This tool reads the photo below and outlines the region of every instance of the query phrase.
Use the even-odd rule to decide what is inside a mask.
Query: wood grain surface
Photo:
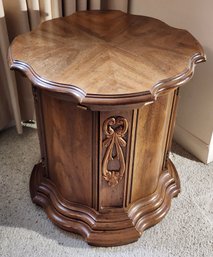
[[[136,136],[135,150],[133,164],[134,162],[133,171],[132,183],[131,198],[130,202],[134,202],[141,198],[154,192],[157,186],[160,174],[161,174],[164,159],[164,155],[161,153],[164,153],[168,131],[169,122],[173,99],[174,92],[172,90],[170,93],[159,97],[157,101],[150,105],[145,106],[138,110],[138,114]]]
[[[61,98],[61,96],[33,86],[34,96],[36,107],[41,148],[42,161],[34,167],[31,177],[30,186],[31,196],[34,203],[42,206],[51,220],[62,229],[81,234],[89,244],[100,246],[112,246],[130,243],[137,240],[145,229],[157,223],[165,216],[169,209],[172,197],[177,196],[180,190],[180,182],[176,171],[167,154],[169,150],[174,120],[177,96],[176,91],[172,90],[162,95],[153,103],[134,110],[130,109],[124,110],[95,112],[87,109],[79,108],[76,104]],[[115,177],[116,183],[111,183],[106,177],[107,172]]]
[[[11,68],[22,70],[36,85],[57,92],[63,92],[71,94],[76,101],[88,105],[95,104],[134,103],[154,98],[163,90],[183,84],[192,76],[195,64],[205,60],[205,55],[202,48],[196,39],[187,31],[171,27],[159,20],[152,18],[127,14],[120,11],[83,11],[64,18],[59,18],[44,22],[36,29],[31,32],[16,37],[10,48],[9,58]]]
[[[43,108],[44,128],[46,135],[46,140],[48,167],[48,176],[50,179],[56,186],[60,194],[61,194],[68,200],[87,205],[92,207],[92,112],[79,109],[75,105],[71,105],[68,101],[62,101],[53,97],[49,94],[43,93],[41,99]],[[81,190],[79,190],[79,185],[81,185]],[[86,134],[85,131],[85,123],[86,125]]]
[[[32,32],[18,36],[10,46],[9,57],[10,67],[23,72],[33,83],[33,89],[41,151],[41,161],[34,166],[30,181],[31,201],[43,207],[49,218],[57,225],[63,229],[81,234],[89,244],[101,246],[115,246],[129,243],[137,240],[145,229],[159,222],[169,210],[172,197],[177,196],[180,191],[180,182],[176,170],[169,157],[178,97],[178,88],[192,77],[195,65],[199,62],[205,61],[205,55],[198,41],[187,31],[173,28],[158,20],[151,18],[126,14],[119,11],[91,11],[76,13],[68,17],[60,18],[45,22]]]

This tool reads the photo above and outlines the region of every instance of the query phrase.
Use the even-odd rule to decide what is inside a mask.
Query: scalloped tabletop
[[[142,101],[145,97],[154,98],[160,92],[180,85],[187,81],[193,74],[195,63],[205,61],[205,54],[199,42],[187,31],[171,27],[159,20],[152,18],[127,14],[120,11],[89,11],[79,12],[67,17],[59,18],[44,22],[36,29],[29,33],[23,34],[15,38],[10,48],[9,54],[10,68],[22,70],[34,84],[52,91],[70,93],[81,102],[111,102],[120,99],[126,100],[130,98],[134,101]]]

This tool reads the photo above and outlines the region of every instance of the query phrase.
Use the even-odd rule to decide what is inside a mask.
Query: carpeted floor
[[[173,144],[173,152],[171,156],[178,170],[181,179],[182,191],[178,198],[173,200],[171,209],[162,222],[151,228],[145,231],[143,235],[138,242],[124,246],[108,248],[99,248],[88,246],[80,236],[62,231],[51,223],[47,218],[42,209],[33,204],[30,199],[28,187],[29,177],[34,164],[39,160],[39,151],[37,135],[35,130],[30,128],[25,128],[23,136],[17,135],[14,128],[0,133],[0,257],[59,257],[83,256],[87,257],[94,256],[111,256],[115,257],[119,256],[172,257],[213,257],[213,163],[209,165],[202,164],[176,144]]]

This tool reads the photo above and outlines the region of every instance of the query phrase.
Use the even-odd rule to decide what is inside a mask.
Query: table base
[[[46,177],[42,163],[35,165],[31,175],[30,184],[30,189],[32,201],[43,208],[51,221],[64,230],[80,234],[84,237],[88,244],[98,246],[114,246],[126,244],[137,241],[144,230],[160,222],[169,210],[172,198],[178,195],[180,191],[180,184],[178,175],[176,169],[170,159],[167,160],[167,169],[161,172],[157,188],[154,193],[135,202],[127,208],[119,209],[120,210],[110,208],[109,212],[101,213],[92,208],[79,204],[65,200],[60,194],[51,180]]]

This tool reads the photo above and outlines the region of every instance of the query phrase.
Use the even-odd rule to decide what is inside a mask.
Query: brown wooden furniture
[[[42,206],[51,220],[61,228],[81,234],[89,244],[101,246],[111,246],[129,243],[137,240],[145,229],[159,222],[165,215],[170,207],[171,199],[179,193],[180,189],[179,179],[175,168],[169,158],[169,154],[174,124],[178,93],[178,87],[188,81],[193,75],[195,64],[205,61],[205,55],[201,46],[191,34],[184,30],[173,28],[156,19],[126,14],[119,11],[91,11],[76,13],[68,17],[60,18],[45,22],[34,31],[16,37],[10,48],[9,55],[10,68],[20,70],[32,81],[34,94],[41,150],[41,162],[34,167],[30,183],[30,189],[33,202]]]

